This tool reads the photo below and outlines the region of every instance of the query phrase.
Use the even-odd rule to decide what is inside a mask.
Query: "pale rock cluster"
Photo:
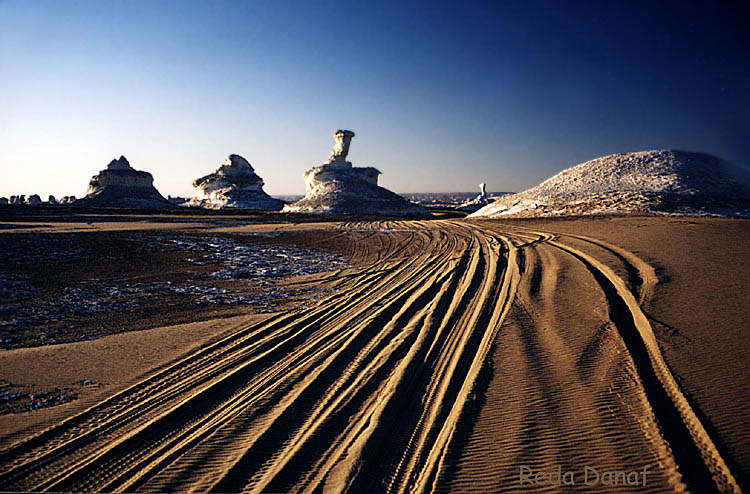
[[[234,208],[239,208],[263,210],[280,210],[285,203],[281,200],[273,198],[263,191],[264,182],[255,172],[253,168],[245,158],[236,154],[232,154],[227,157],[222,165],[212,173],[194,181],[195,197],[182,205],[196,207],[202,207],[211,209]]]
[[[194,181],[195,195],[191,200],[184,202],[178,198],[165,199],[154,187],[152,174],[133,169],[124,156],[112,161],[90,181],[86,196],[78,201],[72,196],[65,196],[58,202],[53,196],[49,196],[48,204],[136,208],[140,207],[155,208],[183,206],[214,209],[233,208],[264,210],[282,210],[290,212],[430,216],[427,210],[378,185],[379,170],[372,167],[354,167],[346,160],[354,133],[345,129],[334,132],[335,145],[327,162],[306,172],[304,176],[306,194],[303,199],[293,204],[284,206],[285,202],[271,197],[263,190],[264,182],[245,158],[236,154],[229,155],[221,166],[212,173]],[[44,204],[36,193],[26,200],[25,196],[12,196],[6,203],[35,205]]]
[[[672,150],[654,150],[610,155],[585,162],[567,169],[526,191],[502,197],[474,213],[469,217],[495,217],[516,216],[527,217],[624,213],[651,213],[750,215],[750,172],[709,154]]]
[[[19,205],[29,205],[33,206],[44,205],[51,205],[68,204],[75,201],[75,196],[67,196],[59,202],[54,195],[49,195],[47,201],[42,201],[41,197],[37,194],[30,195],[27,200],[26,195],[14,195],[9,198],[4,197],[0,197],[0,205],[6,205],[10,204]],[[72,200],[67,199],[72,197]]]
[[[165,199],[154,187],[152,174],[133,169],[124,156],[111,161],[104,170],[91,178],[85,198],[78,200],[71,196],[64,197],[58,202],[51,195],[48,204],[73,204],[80,206],[120,207],[135,208],[141,207],[154,208],[184,206],[214,209],[233,208],[264,210],[283,210],[289,212],[429,216],[427,210],[378,185],[379,170],[372,167],[354,167],[346,160],[354,133],[345,129],[334,132],[335,143],[330,157],[324,164],[307,171],[304,176],[307,195],[301,200],[284,208],[285,202],[271,197],[263,190],[264,182],[245,158],[236,154],[229,155],[221,166],[212,173],[197,179],[193,183],[195,194],[193,198],[184,202],[178,198]],[[24,196],[13,196],[9,202],[13,204],[43,204],[39,195],[32,195],[27,202]]]
[[[430,216],[429,212],[423,208],[411,203],[400,196],[378,185],[378,178],[381,172],[374,167],[354,167],[351,162],[346,160],[354,133],[348,130],[338,130],[333,133],[335,142],[332,153],[327,162],[320,166],[314,167],[306,172],[304,178],[306,190],[305,196],[299,201],[284,207],[285,212],[389,215]]]
[[[480,194],[457,207],[473,213],[469,217],[526,217],[623,213],[715,214],[737,216],[750,216],[750,171],[707,154],[672,150],[656,150],[604,156],[569,168],[528,190],[499,197],[489,197],[484,183],[480,184]],[[323,165],[311,168],[304,175],[305,197],[292,204],[270,197],[263,189],[264,183],[247,160],[236,154],[229,155],[221,166],[212,173],[194,181],[195,195],[191,200],[170,197],[168,201],[155,189],[151,173],[133,169],[124,156],[112,161],[90,181],[86,197],[77,201],[75,196],[64,196],[59,201],[51,194],[45,203],[38,194],[0,197],[0,205],[62,205],[146,208],[175,207],[179,205],[214,209],[235,208],[292,212],[412,216],[431,216],[427,210],[378,185],[380,171],[372,167],[355,167],[347,159],[354,131],[338,130],[333,133],[335,142],[330,157]]]

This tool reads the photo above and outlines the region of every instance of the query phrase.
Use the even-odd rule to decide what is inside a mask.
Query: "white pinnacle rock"
[[[490,199],[487,195],[485,183],[481,183],[478,185],[480,189],[480,194],[473,199],[468,200],[458,206],[457,209],[468,212],[474,212],[480,209],[489,203]]]
[[[378,185],[378,178],[381,172],[373,167],[354,167],[346,159],[354,132],[347,130],[338,130],[333,133],[335,141],[331,156],[325,164],[308,170],[304,176],[306,191],[305,197],[299,201],[284,207],[284,212],[355,214],[409,216],[430,216],[429,212],[423,208],[411,203],[400,196]]]
[[[334,131],[333,135],[335,140],[335,144],[332,150],[332,153],[327,163],[329,164],[334,163],[346,163],[350,166],[352,165],[346,161],[348,154],[351,141],[355,134],[353,131],[345,130],[341,130]]]

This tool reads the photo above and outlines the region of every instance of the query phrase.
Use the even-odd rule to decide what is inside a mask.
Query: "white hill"
[[[528,190],[503,197],[475,212],[469,217],[527,217],[621,213],[643,213],[654,212],[692,214],[715,214],[735,216],[750,216],[750,173],[745,169],[708,154],[673,150],[653,150],[605,156],[588,161],[567,169]]]

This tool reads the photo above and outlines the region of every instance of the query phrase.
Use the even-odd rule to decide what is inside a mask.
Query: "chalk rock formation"
[[[355,135],[354,131],[344,130],[338,130],[333,133],[335,143],[332,152],[327,163],[346,163],[346,159],[348,155],[351,140]]]
[[[191,199],[184,197],[167,195],[167,200],[171,203],[175,205],[183,205],[189,201]]]
[[[119,159],[112,160],[106,168],[92,178],[89,184],[86,197],[74,202],[76,206],[92,206],[138,208],[156,208],[173,207],[157,190],[153,185],[153,178],[150,173],[133,169],[125,157],[121,155]]]
[[[8,205],[9,203],[9,199],[5,197],[0,197],[0,205]]]
[[[624,213],[647,213],[708,214],[750,216],[750,172],[709,154],[672,150],[654,150],[605,156],[568,168],[531,189],[503,197],[474,213],[470,217],[497,217],[514,216],[527,217]]]
[[[477,211],[492,201],[488,196],[486,190],[486,183],[480,183],[479,186],[480,190],[480,194],[473,199],[467,201],[458,206],[457,209],[464,211],[474,212]]]
[[[335,141],[331,156],[325,164],[308,170],[304,177],[306,192],[305,197],[299,201],[284,207],[284,212],[356,214],[411,216],[430,216],[427,210],[378,185],[378,176],[382,173],[374,167],[354,167],[346,159],[354,132],[347,130],[338,130],[333,133]]]
[[[50,195],[49,194],[47,203],[51,205],[57,205],[59,204],[57,200],[54,195]]]
[[[76,197],[72,195],[73,196],[65,196],[60,199],[59,204],[64,205],[68,205],[72,204],[76,202]]]
[[[241,208],[279,211],[285,202],[273,198],[263,191],[264,182],[255,172],[250,163],[241,156],[232,153],[215,172],[195,180],[192,184],[196,190],[195,197],[183,205],[190,206],[196,206],[213,209],[232,208]]]
[[[34,206],[36,206],[42,204],[42,202],[41,198],[38,194],[34,194],[28,197],[28,204]]]
[[[21,195],[17,196],[13,195],[10,198],[10,204],[21,205],[26,203],[26,199],[25,195]]]

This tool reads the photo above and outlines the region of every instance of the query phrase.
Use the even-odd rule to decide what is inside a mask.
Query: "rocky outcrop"
[[[214,209],[231,208],[240,208],[262,210],[279,210],[285,205],[283,201],[271,197],[263,191],[264,182],[256,173],[248,161],[241,156],[232,153],[216,171],[194,181],[195,197],[182,205]]]
[[[585,162],[567,169],[536,186],[520,193],[504,196],[471,215],[471,217],[528,217],[625,213],[651,213],[706,214],[737,216],[750,216],[750,171],[708,154],[673,150],[653,150],[649,151],[610,155]]]
[[[173,207],[157,190],[153,185],[153,178],[150,173],[133,169],[125,157],[121,155],[119,159],[112,160],[106,168],[92,178],[89,184],[86,197],[76,201],[75,206],[121,207],[128,208],[158,208]]]
[[[183,205],[189,201],[191,200],[189,198],[176,196],[174,197],[168,194],[167,199],[171,204],[178,205],[178,206]]]
[[[486,183],[480,183],[479,186],[480,190],[480,194],[473,199],[467,201],[459,205],[457,209],[462,211],[473,212],[477,211],[491,202],[493,200],[487,195],[486,188]]]
[[[299,201],[284,207],[284,212],[385,215],[406,216],[430,216],[427,210],[378,185],[378,178],[381,172],[374,167],[355,167],[346,159],[354,132],[347,130],[338,130],[333,133],[335,141],[331,156],[325,164],[308,170],[304,177],[306,192],[305,197]]]
[[[41,198],[38,194],[34,194],[28,197],[28,204],[34,206],[36,206],[42,204],[42,202]]]

